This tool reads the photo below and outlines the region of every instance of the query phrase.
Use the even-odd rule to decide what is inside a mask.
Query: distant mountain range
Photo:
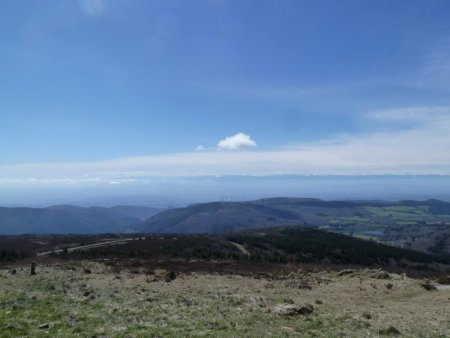
[[[441,213],[450,213],[450,203],[435,200],[419,201],[402,201],[398,202],[380,201],[325,201],[317,199],[293,198],[280,197],[264,199],[248,202],[215,202],[191,205],[187,207],[167,210],[157,214],[139,224],[134,225],[129,229],[138,232],[165,233],[217,233],[283,225],[306,225],[314,227],[325,226],[333,220],[347,220],[351,218],[358,219],[363,223],[364,219],[377,218],[388,224],[392,223],[395,219],[379,216],[375,211],[396,208],[418,209],[434,215]]]
[[[124,228],[140,222],[159,212],[159,210],[151,207],[131,206],[117,206],[108,208],[102,207],[81,207],[66,205],[61,205],[44,208],[27,208],[23,207],[9,208],[0,207],[0,234],[8,235],[19,234],[81,234],[110,233],[121,232]]]
[[[139,224],[134,225],[131,229],[138,232],[175,233],[216,233],[282,225],[300,225],[319,226],[327,223],[329,217],[349,217],[357,215],[365,215],[369,213],[364,207],[370,205],[392,205],[388,202],[368,201],[361,202],[355,201],[325,201],[317,199],[291,198],[269,198],[248,202],[215,202],[191,205],[185,208],[180,208],[164,211]]]
[[[396,202],[382,201],[329,201],[307,198],[292,198],[280,197],[243,202],[214,202],[190,205],[182,208],[162,209],[135,206],[95,207],[88,208],[62,205],[44,208],[0,208],[0,234],[87,234],[110,233],[176,233],[181,234],[226,233],[244,231],[253,229],[286,226],[308,226],[343,234],[370,239],[383,243],[439,255],[450,255],[450,203],[435,200],[417,201],[409,200]]]

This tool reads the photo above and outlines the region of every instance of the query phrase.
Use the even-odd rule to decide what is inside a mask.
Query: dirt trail
[[[251,256],[250,252],[242,245],[241,244],[229,241],[229,243],[230,243],[237,247],[241,252],[243,254],[247,256]]]
[[[132,238],[126,238],[118,240],[103,242],[86,245],[74,247],[67,248],[67,252],[71,252],[79,250],[87,250],[93,248],[120,244],[124,244],[128,241],[132,241],[134,239]],[[64,249],[59,249],[57,250],[49,251],[38,253],[37,256],[44,256],[48,255],[52,253],[60,253],[64,251]]]

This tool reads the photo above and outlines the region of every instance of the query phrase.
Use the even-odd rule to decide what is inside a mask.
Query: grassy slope
[[[29,277],[27,269],[19,269],[15,276],[0,270],[0,331],[2,337],[30,336],[35,337],[149,337],[153,336],[176,337],[285,337],[286,326],[294,330],[292,336],[313,337],[380,337],[379,332],[393,326],[407,337],[448,337],[450,333],[450,323],[448,319],[448,291],[425,291],[417,281],[393,274],[389,280],[377,278],[378,273],[365,270],[342,276],[330,272],[314,273],[299,272],[273,279],[243,277],[234,275],[183,274],[169,284],[158,278],[164,271],[156,271],[151,275],[135,271],[112,271],[103,265],[94,263],[81,263],[92,270],[92,274],[85,274],[80,263],[70,263],[39,267],[37,276]],[[274,312],[274,307],[280,304],[313,305],[314,311],[311,315],[282,316]],[[47,329],[37,328],[45,322],[51,326]],[[323,304],[315,304],[318,299]]]

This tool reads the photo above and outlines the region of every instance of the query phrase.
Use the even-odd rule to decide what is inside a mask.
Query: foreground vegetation
[[[91,262],[47,261],[38,262],[37,276],[30,276],[28,265],[13,265],[0,271],[0,331],[2,337],[179,337],[281,337],[289,335],[307,337],[374,337],[396,335],[411,337],[446,337],[450,336],[449,307],[449,290],[429,291],[420,285],[423,281],[411,279],[403,275],[391,274],[378,270],[356,270],[307,272],[302,266],[290,266],[290,273],[273,273],[249,275],[192,271],[169,271],[153,265],[120,265]]]

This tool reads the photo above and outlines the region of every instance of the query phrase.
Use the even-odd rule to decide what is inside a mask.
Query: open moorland
[[[82,236],[13,236],[0,238],[3,246],[0,267],[0,328],[2,337],[283,337],[382,337],[387,336],[422,337],[448,337],[450,333],[450,262],[446,258],[381,244],[374,241],[308,228],[286,227],[260,229],[236,233],[208,235],[144,235],[128,237],[112,235]],[[30,275],[32,262],[37,265],[35,275]]]
[[[124,262],[64,261],[57,259],[38,259],[37,275],[30,276],[28,261],[6,266],[0,272],[0,326],[3,337],[261,337],[371,337],[394,336],[417,337],[448,337],[450,333],[448,314],[450,310],[450,290],[423,279],[412,279],[403,274],[389,273],[378,269],[324,270],[308,265],[263,266],[260,272],[256,273],[244,265],[236,266],[224,263],[173,262],[169,264],[129,261]]]

